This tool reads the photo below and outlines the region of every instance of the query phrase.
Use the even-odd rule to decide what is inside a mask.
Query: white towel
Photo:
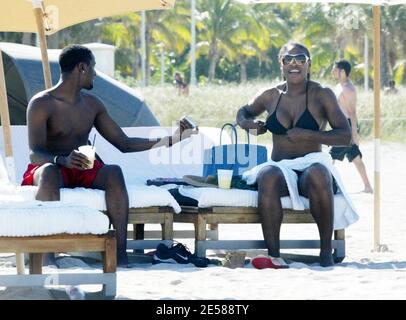
[[[299,194],[298,185],[298,177],[294,170],[300,171],[304,170],[313,164],[318,163],[324,166],[329,170],[336,181],[338,188],[337,192],[342,194],[348,205],[345,215],[349,221],[357,221],[359,217],[350,198],[346,192],[340,176],[337,170],[333,165],[331,156],[327,153],[321,152],[314,152],[306,155],[306,156],[293,159],[287,159],[276,162],[271,160],[267,162],[255,167],[244,173],[242,178],[249,184],[253,184],[257,181],[257,176],[261,169],[267,166],[275,166],[280,168],[285,178],[292,204],[294,210],[305,210],[305,204]]]
[[[41,236],[65,233],[72,234],[105,234],[109,229],[109,220],[107,216],[98,210],[81,205],[58,202],[50,202],[32,201],[18,202],[17,199],[8,199],[5,201],[0,196],[0,236],[12,237],[33,236]]]
[[[134,185],[127,185],[129,199],[130,208],[144,208],[154,206],[168,206],[173,208],[176,213],[178,213],[182,210],[177,202],[169,192],[156,186]],[[83,188],[61,188],[61,203],[73,203],[85,205],[91,208],[103,211],[106,210],[105,193],[103,190]],[[0,201],[17,202],[34,201],[38,188],[37,186],[24,186],[0,185]]]
[[[186,186],[180,186],[179,191],[183,196],[192,198],[198,201],[198,206],[202,208],[219,207],[223,206],[230,207],[257,207],[258,203],[258,192],[249,190],[231,189],[228,190],[216,188],[198,188]],[[351,214],[351,210],[348,209],[349,205],[342,194],[336,194],[334,197],[334,230],[344,229],[357,220],[357,217]],[[293,209],[291,198],[286,196],[281,198],[282,208],[287,209]],[[309,209],[309,201],[306,197],[300,197],[304,204],[306,209]]]

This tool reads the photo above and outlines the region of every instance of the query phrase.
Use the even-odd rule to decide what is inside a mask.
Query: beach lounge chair
[[[258,223],[262,223],[256,207],[213,206],[208,208],[190,207],[182,207],[182,212],[174,217],[174,222],[179,223],[193,223],[195,232],[195,253],[200,257],[206,257],[206,250],[211,249],[267,249],[265,241],[261,240],[246,240],[242,239],[230,240],[208,240],[206,233],[206,225]],[[309,224],[315,222],[309,211],[296,211],[288,209],[284,209],[284,214],[283,223],[298,224]],[[334,250],[334,258],[335,262],[341,262],[345,256],[345,229],[334,230],[334,239],[331,244]],[[316,249],[320,247],[320,240],[280,240],[280,249]]]
[[[181,223],[193,223],[195,232],[195,253],[200,257],[206,256],[206,249],[266,249],[265,241],[261,240],[246,240],[242,239],[228,240],[208,240],[206,234],[206,225],[211,224],[231,224],[262,223],[257,208],[257,200],[258,196],[256,191],[242,190],[235,189],[225,190],[214,188],[203,188],[181,187],[179,192],[183,195],[194,199],[198,201],[198,207],[182,207],[181,214],[174,216],[174,222]],[[331,244],[334,250],[334,258],[336,262],[342,261],[345,256],[345,227],[354,222],[348,213],[348,207],[346,202],[341,194],[336,194],[334,200],[335,209],[334,226],[334,239]],[[307,209],[303,211],[298,211],[292,210],[292,203],[289,197],[280,198],[284,209],[284,218],[283,223],[298,224],[303,224],[315,223],[308,209],[309,205],[308,199],[301,197]],[[281,240],[281,249],[316,249],[320,247],[320,240],[303,240]]]
[[[29,275],[23,274],[14,275],[6,274],[0,275],[0,286],[8,287],[29,286],[73,285],[90,284],[103,284],[102,294],[107,298],[114,298],[116,294],[116,242],[114,230],[109,230],[109,220],[106,215],[97,210],[81,205],[58,202],[25,201],[21,193],[15,192],[15,187],[4,178],[4,168],[0,157],[0,253],[29,253]],[[44,253],[51,252],[65,252],[68,251],[91,252],[101,252],[103,259],[103,272],[98,271],[86,272],[63,272],[42,274],[42,258]]]
[[[181,211],[180,206],[172,205],[172,210],[168,212],[168,207],[154,206],[153,200],[157,191],[170,195],[168,191],[163,188],[151,187],[146,186],[147,180],[157,178],[180,178],[188,174],[193,175],[200,174],[203,155],[203,150],[214,145],[214,140],[218,140],[219,129],[201,127],[200,134],[169,148],[159,148],[141,152],[123,154],[98,134],[96,141],[96,151],[106,163],[113,163],[119,165],[122,169],[127,183],[151,191],[145,196],[151,199],[149,207],[130,209],[129,224],[133,224],[133,231],[129,231],[129,238],[137,239],[129,242],[129,248],[138,249],[156,248],[158,240],[150,240],[150,238],[158,239],[187,238],[194,238],[194,232],[190,230],[173,230],[173,217]],[[153,138],[170,135],[172,129],[165,127],[130,127],[123,129],[128,136],[133,137]],[[162,224],[163,235],[154,230],[144,231],[144,225],[152,223]],[[217,227],[210,225],[206,235],[209,239],[216,239],[218,235]],[[93,129],[90,136],[98,133]],[[169,212],[175,212],[169,216]],[[168,190],[172,186],[167,186]]]
[[[191,155],[182,151],[184,162],[179,159],[181,146],[176,145],[169,149],[163,148],[142,152],[124,154],[117,150],[93,129],[89,136],[97,135],[95,146],[97,153],[106,164],[117,164],[122,168],[126,181],[130,203],[130,207],[128,223],[133,225],[133,231],[129,231],[128,249],[155,249],[161,239],[173,239],[173,215],[181,211],[180,207],[169,191],[159,187],[146,185],[146,180],[161,177],[181,177],[185,174],[196,174],[200,172],[201,156],[197,155]],[[79,203],[101,211],[106,211],[104,191],[81,188],[69,189],[64,187],[61,191],[61,201],[65,203]],[[11,126],[12,142],[16,166],[16,177],[21,178],[29,162],[27,126]],[[130,136],[147,137],[167,135],[170,129],[159,127],[132,127],[123,129]],[[34,200],[37,187],[16,187],[16,191],[26,200]],[[144,224],[160,224],[162,228],[160,235],[153,231],[154,240],[143,238],[150,235],[144,234],[143,229]],[[0,152],[2,151],[3,145],[2,131],[0,131]],[[206,139],[200,143],[205,143],[205,148],[213,145]],[[196,144],[200,144],[199,137],[194,137]]]
[[[141,184],[133,184],[130,182],[127,184],[129,196],[130,206],[129,224],[143,223],[145,219],[145,214],[150,214],[154,216],[154,223],[161,223],[163,226],[163,239],[172,239],[172,218],[173,212],[180,211],[180,207],[168,191],[154,186],[149,187]],[[99,211],[106,211],[106,207],[104,195],[104,191],[91,189],[79,188],[70,189],[64,187],[61,191],[61,202],[66,203],[76,203],[88,206]],[[11,126],[11,132],[13,149],[15,157],[17,180],[22,178],[22,174],[26,169],[29,159],[28,138],[26,126]],[[16,186],[15,191],[27,201],[34,200],[37,187],[27,186],[20,187]],[[159,241],[152,242],[137,241],[129,240],[129,248],[150,247],[155,248]],[[99,137],[96,142],[102,152],[103,148],[102,145],[103,141]],[[0,152],[2,152],[3,143],[2,133],[0,133]],[[112,152],[112,147],[110,144],[108,153]]]

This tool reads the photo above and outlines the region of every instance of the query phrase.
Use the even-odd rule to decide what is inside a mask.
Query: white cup
[[[232,178],[233,174],[233,170],[228,170],[218,169],[217,172],[218,184],[219,188],[224,189],[230,189],[231,185]]]
[[[90,145],[83,145],[85,146],[80,146],[78,149],[78,151],[86,156],[91,163],[87,168],[88,169],[92,169],[94,165],[95,155],[95,147]]]

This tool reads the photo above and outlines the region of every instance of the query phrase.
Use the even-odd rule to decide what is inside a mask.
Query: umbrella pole
[[[146,77],[147,77],[146,72],[146,16],[145,11],[141,11],[141,87],[145,87],[147,82]]]
[[[12,161],[7,160],[13,157],[12,148],[11,135],[10,120],[8,104],[6,86],[4,69],[3,64],[2,52],[0,48],[0,107],[1,123],[3,132],[4,148],[6,159],[7,172],[9,173],[9,178],[14,184],[15,180],[15,174],[9,170],[9,165]]]
[[[10,180],[14,183],[16,182],[15,168],[13,155],[12,151],[11,132],[10,120],[8,103],[7,99],[7,95],[5,77],[4,69],[3,65],[2,52],[0,48],[0,109],[1,123],[3,131],[3,135],[5,154],[5,160]],[[18,274],[25,274],[24,253],[16,253],[16,265]]]
[[[47,45],[45,31],[43,17],[43,11],[42,7],[34,4],[34,13],[36,21],[40,47],[42,60],[43,72],[44,74],[45,88],[48,89],[52,87],[51,75],[48,54],[47,49]]]
[[[190,78],[191,84],[195,86],[197,85],[196,72],[196,0],[191,0],[191,74]]]
[[[381,247],[380,230],[380,174],[380,133],[381,129],[380,116],[381,118],[380,109],[380,89],[381,85],[380,76],[380,41],[381,43],[380,34],[380,16],[381,10],[380,6],[373,6],[374,34],[374,50],[373,48],[374,56],[374,128],[375,158],[374,165],[375,163],[374,176],[374,250],[381,251]]]

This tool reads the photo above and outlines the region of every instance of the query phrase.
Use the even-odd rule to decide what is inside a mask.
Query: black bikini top
[[[307,129],[315,131],[319,131],[320,129],[318,124],[310,112],[308,108],[308,87],[306,84],[306,103],[305,110],[300,117],[296,123],[291,128],[286,128],[281,124],[277,118],[277,109],[281,99],[282,93],[280,95],[274,112],[267,118],[266,123],[266,128],[274,134],[279,135],[285,135],[289,129],[296,127],[304,129]],[[287,89],[285,85],[284,91]]]

